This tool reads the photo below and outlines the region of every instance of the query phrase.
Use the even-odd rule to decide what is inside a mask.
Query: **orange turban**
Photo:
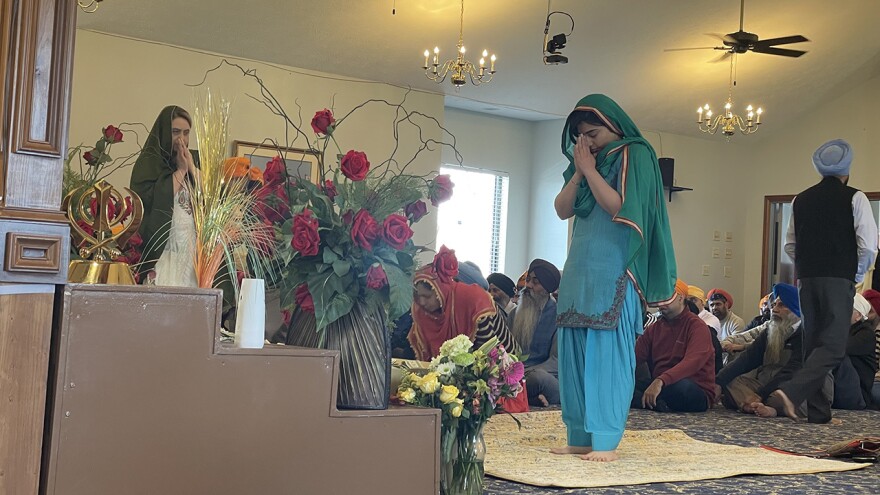
[[[680,295],[684,298],[687,298],[689,286],[686,283],[677,278],[675,286],[675,293]]]
[[[705,295],[704,291],[700,288],[696,286],[690,285],[688,287],[687,296],[694,297],[698,298],[701,302],[701,306],[705,304]]]
[[[247,177],[250,180],[260,182],[262,185],[264,182],[263,173],[259,168],[251,167],[250,160],[245,157],[230,157],[224,163],[224,175],[227,179]]]
[[[763,311],[765,305],[769,300],[772,294],[768,294],[763,296],[759,303],[759,312]]]
[[[734,301],[731,295],[727,292],[722,289],[711,289],[708,295],[708,300],[711,301],[714,299],[723,298],[727,303],[729,309],[733,307]]]

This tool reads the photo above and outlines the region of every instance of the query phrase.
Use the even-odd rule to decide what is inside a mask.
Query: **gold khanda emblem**
[[[139,197],[132,190],[124,188],[130,197],[131,207],[130,214],[126,212],[127,207],[125,198],[104,179],[92,186],[83,186],[72,191],[63,199],[62,208],[66,211],[71,230],[71,235],[82,259],[69,262],[68,281],[72,283],[136,285],[130,266],[126,262],[118,261],[132,236],[136,234],[143,218],[143,206]],[[113,209],[111,217],[111,204]]]

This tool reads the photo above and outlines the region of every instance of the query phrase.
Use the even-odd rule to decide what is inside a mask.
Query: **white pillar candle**
[[[235,346],[241,348],[263,348],[265,337],[265,284],[263,279],[242,279],[237,310],[235,337]]]

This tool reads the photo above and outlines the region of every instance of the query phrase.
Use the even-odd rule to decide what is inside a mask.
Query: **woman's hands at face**
[[[585,176],[591,172],[595,172],[596,168],[596,161],[590,150],[587,140],[583,135],[579,135],[574,148],[574,156],[576,168]]]

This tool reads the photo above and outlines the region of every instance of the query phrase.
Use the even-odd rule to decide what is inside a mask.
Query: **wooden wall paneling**
[[[6,155],[6,182],[5,207],[60,210],[64,154],[66,149],[77,2],[49,0],[21,1],[16,17],[18,32],[12,52],[14,59],[14,71],[9,89],[11,93],[7,115],[10,142]]]
[[[53,293],[27,294],[0,295],[0,395],[0,475],[0,494],[37,495],[39,484],[43,429],[45,414],[48,367],[54,297]],[[7,288],[13,286],[0,284]]]
[[[5,181],[6,173],[4,152],[7,148],[7,124],[6,113],[7,89],[10,78],[11,70],[9,59],[10,46],[14,33],[12,22],[12,12],[13,0],[0,0],[0,70],[2,70],[2,78],[0,78],[0,207],[4,205],[5,193]]]

